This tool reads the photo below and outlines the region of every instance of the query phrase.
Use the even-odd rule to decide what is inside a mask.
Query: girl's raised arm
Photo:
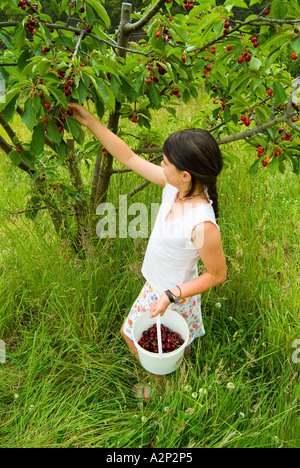
[[[122,164],[140,175],[150,181],[157,185],[164,187],[166,183],[163,168],[143,159],[134,153],[125,142],[112,132],[95,117],[81,105],[74,103],[69,103],[68,106],[73,112],[73,117],[78,120],[79,123],[88,128],[112,156]]]

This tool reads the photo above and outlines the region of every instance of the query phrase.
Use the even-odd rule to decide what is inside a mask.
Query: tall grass
[[[247,168],[255,156],[244,151],[236,144],[224,149],[225,155],[234,152],[238,159],[225,169],[219,183],[221,213],[220,225],[228,268],[228,278],[224,284],[204,294],[202,304],[207,335],[193,343],[191,357],[185,359],[181,368],[167,377],[164,393],[155,392],[152,401],[136,400],[132,387],[139,382],[147,382],[151,379],[130,354],[119,333],[120,327],[143,283],[140,271],[147,239],[114,239],[98,245],[97,252],[85,261],[80,260],[57,238],[47,213],[40,213],[35,224],[22,215],[16,216],[6,214],[21,209],[28,190],[27,179],[3,159],[0,164],[1,177],[0,184],[0,338],[6,342],[7,359],[5,364],[0,364],[0,447],[39,447],[208,448],[299,447],[300,438],[299,409],[299,364],[292,359],[294,340],[300,339],[299,318],[299,180],[289,172],[272,176],[266,171],[260,171],[255,179],[250,178]],[[117,200],[118,195],[127,193],[141,181],[137,176],[126,174],[111,181],[110,200]],[[151,186],[131,200],[149,204],[160,200],[161,189]],[[165,117],[158,115],[155,122],[160,133],[165,131]],[[188,123],[190,108],[180,109],[183,124]],[[168,122],[171,132],[179,123]]]

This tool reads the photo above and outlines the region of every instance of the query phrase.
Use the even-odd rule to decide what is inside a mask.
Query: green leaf
[[[30,50],[29,49],[25,49],[20,55],[18,59],[18,67],[20,71],[22,71],[28,63],[28,61],[31,57],[32,55]]]
[[[286,10],[285,4],[286,0],[273,0],[272,3],[269,16],[272,18],[280,19],[284,19],[286,14],[287,8]]]
[[[185,88],[182,95],[183,102],[186,104],[189,102],[190,98],[190,93],[188,89],[186,88]]]
[[[8,49],[14,48],[13,47],[13,43],[12,45],[11,39],[8,35],[1,31],[0,32],[0,38],[4,44],[5,44]]]
[[[223,115],[225,123],[226,123],[230,122],[232,118],[230,108],[229,106],[225,106]]]
[[[17,94],[9,103],[6,107],[4,111],[4,114],[5,120],[8,124],[11,121],[14,115],[16,109],[17,103],[19,97]]]
[[[278,82],[274,82],[273,86],[275,101],[275,107],[277,107],[280,105],[285,103],[287,99],[284,88],[282,84]]]
[[[7,105],[14,99],[17,94],[19,94],[19,89],[17,88],[13,89],[12,89],[2,96],[0,94],[0,111],[1,111],[6,108]]]
[[[260,163],[260,159],[257,159],[252,165],[249,169],[249,173],[252,178],[254,178],[258,171],[259,163]]]
[[[105,103],[110,109],[110,110],[114,110],[115,104],[115,98],[113,93],[110,88],[109,88],[105,85],[103,81],[97,78],[90,77],[92,82],[94,82],[96,88],[99,93],[100,98],[102,98]]]
[[[270,117],[267,108],[264,106],[258,106],[255,108],[255,112],[256,116],[260,123],[262,123],[268,121]]]
[[[86,99],[88,94],[88,90],[87,89],[83,83],[84,82],[80,81],[77,91],[78,91],[79,101],[81,105]]]
[[[67,37],[63,35],[61,36],[60,36],[55,39],[55,43],[63,46],[66,47],[71,50],[74,48],[74,43],[72,39]]]
[[[14,32],[15,38],[15,44],[18,50],[20,50],[24,47],[25,39],[26,39],[25,30],[23,23],[23,21],[20,21]]]
[[[26,151],[22,153],[22,158],[25,163],[32,169],[35,169],[35,159],[29,151]]]
[[[52,120],[50,120],[47,125],[48,129],[48,137],[55,143],[60,143],[61,139],[62,138],[57,126],[55,124]]]
[[[267,166],[268,170],[272,175],[278,170],[279,166],[279,164],[278,157],[273,156],[271,160],[268,164]]]
[[[70,130],[74,138],[78,143],[83,144],[84,140],[84,133],[81,126],[77,120],[71,117],[67,117],[67,123]]]
[[[293,50],[294,50],[297,55],[300,55],[300,37],[298,36],[291,39],[291,46]]]
[[[149,97],[151,106],[157,109],[159,109],[161,102],[161,96],[156,86],[153,81],[152,81],[150,86],[149,86],[147,94]]]
[[[86,5],[86,14],[87,22],[89,25],[93,25],[95,21],[96,18],[94,13],[92,9],[89,5]]]
[[[21,163],[22,159],[21,154],[16,151],[12,151],[9,155],[10,158],[12,162],[15,166],[17,166]]]
[[[98,15],[102,22],[105,24],[106,28],[108,28],[111,26],[111,22],[109,17],[104,7],[100,4],[98,0],[86,0],[86,3],[90,5]]]
[[[22,121],[27,127],[30,131],[32,131],[36,123],[36,112],[33,105],[33,100],[30,96],[26,101],[25,103],[24,110],[21,117]]]
[[[43,123],[39,123],[36,127],[32,136],[32,139],[30,147],[30,151],[36,156],[40,155],[43,151],[45,142],[45,132]]]
[[[135,91],[139,94],[141,93],[143,85],[143,81],[145,73],[145,72],[144,68],[138,75],[135,80],[134,85],[133,87]]]
[[[48,84],[47,88],[50,93],[55,97],[58,103],[59,104],[60,104],[65,108],[67,108],[67,100],[65,94],[60,90],[52,86],[49,86]]]
[[[54,148],[56,153],[60,156],[61,161],[64,162],[65,159],[67,155],[68,149],[67,143],[62,139],[59,144],[54,144]]]
[[[111,88],[116,98],[119,94],[120,93],[121,87],[119,80],[114,76],[116,75],[112,75],[110,80]]]
[[[249,66],[250,70],[257,71],[259,70],[262,65],[262,61],[256,57],[253,57],[252,55],[251,61],[250,59]]]
[[[242,0],[226,0],[226,1],[223,6],[229,11],[231,11],[232,8],[235,7],[248,9],[249,8],[247,4]]]

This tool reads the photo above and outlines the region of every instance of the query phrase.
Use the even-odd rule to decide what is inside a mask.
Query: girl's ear
[[[184,182],[190,182],[192,179],[191,174],[189,172],[185,171],[183,171],[183,178]]]

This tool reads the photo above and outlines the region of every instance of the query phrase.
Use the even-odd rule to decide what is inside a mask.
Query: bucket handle
[[[158,353],[160,358],[164,357],[163,356],[162,346],[161,331],[161,316],[159,313],[156,317],[157,332],[158,348],[159,353]]]

